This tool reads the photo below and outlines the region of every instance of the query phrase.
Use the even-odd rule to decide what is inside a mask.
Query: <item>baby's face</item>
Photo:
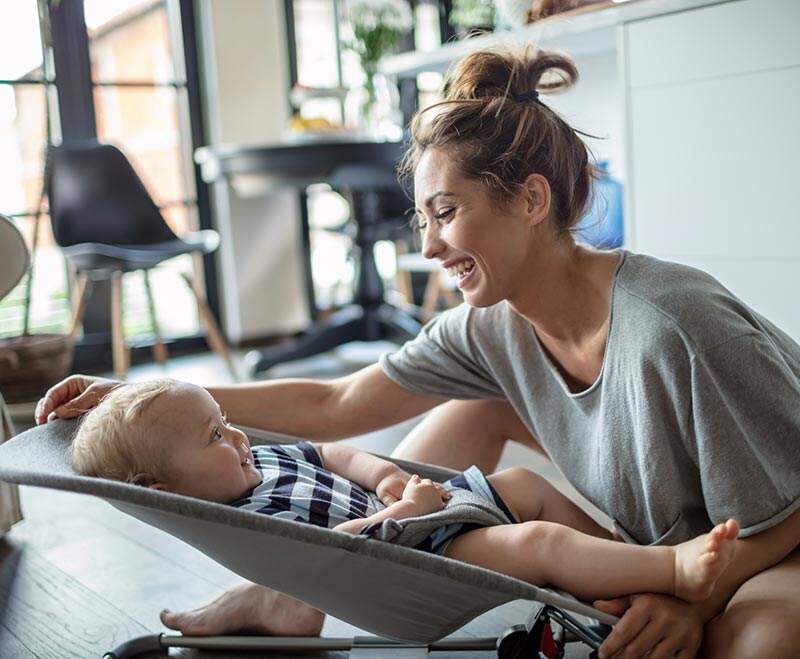
[[[172,391],[157,397],[151,405],[151,413],[159,415],[158,432],[165,432],[165,425],[172,432],[161,440],[167,443],[169,478],[154,487],[206,500],[229,503],[243,496],[261,482],[261,473],[253,466],[253,455],[247,438],[244,433],[228,424],[216,402],[206,390],[193,385],[182,385]]]

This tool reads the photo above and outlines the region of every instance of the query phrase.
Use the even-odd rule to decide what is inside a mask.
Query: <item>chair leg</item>
[[[414,305],[414,301],[412,281],[412,276],[409,270],[397,268],[395,277],[396,279],[396,286],[408,304]],[[397,240],[395,243],[397,256],[400,256],[409,252],[408,246],[404,240]]]
[[[89,297],[92,287],[92,281],[89,277],[89,272],[83,271],[77,274],[74,283],[72,299],[72,316],[69,334],[73,337],[77,334],[87,307]]]
[[[122,284],[122,271],[115,271],[112,276],[111,280],[112,326],[112,345],[113,363],[115,375],[118,379],[124,380],[127,374],[128,366],[128,353],[125,343],[123,323]]]
[[[150,270],[143,270],[143,275],[148,305],[154,336],[154,342],[152,348],[153,355],[156,362],[160,364],[166,363],[168,356],[167,347],[163,342],[156,314],[155,306],[149,274]]]
[[[205,297],[196,284],[196,280],[185,273],[181,274],[195,298],[197,304],[199,317],[205,333],[207,342],[212,350],[224,360],[234,380],[238,381],[239,377],[234,365],[226,342],[209,307]]]
[[[438,270],[430,272],[426,286],[422,308],[422,319],[424,323],[435,315],[441,289],[442,289],[441,274]]]

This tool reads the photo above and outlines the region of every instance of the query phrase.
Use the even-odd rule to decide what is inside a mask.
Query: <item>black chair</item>
[[[149,271],[162,262],[182,254],[210,254],[219,246],[219,234],[210,230],[193,232],[179,238],[169,227],[128,160],[117,147],[93,141],[79,141],[51,147],[48,153],[46,181],[53,235],[76,275],[73,303],[72,333],[76,332],[81,323],[93,281],[111,280],[113,361],[116,377],[125,378],[129,363],[122,322],[122,275],[127,272],[142,270],[155,336],[153,350],[156,361],[164,362],[168,356],[156,319]],[[198,305],[198,312],[210,347],[222,357],[235,377],[227,346],[195,278],[183,275]]]
[[[333,189],[341,192],[350,201],[353,245],[357,255],[357,273],[352,302],[324,321],[316,323],[298,337],[289,342],[250,352],[247,356],[247,362],[253,375],[261,373],[278,364],[319,354],[353,341],[373,341],[387,339],[405,341],[414,338],[422,328],[419,321],[409,313],[386,302],[384,294],[384,286],[375,261],[374,248],[377,241],[394,238],[408,226],[408,219],[404,213],[410,203],[398,186],[393,168],[377,163],[366,164],[358,163],[337,166],[327,177],[327,181]]]

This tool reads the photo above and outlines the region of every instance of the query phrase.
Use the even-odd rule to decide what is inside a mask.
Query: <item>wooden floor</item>
[[[23,657],[98,657],[133,637],[170,631],[162,626],[157,615],[161,609],[184,610],[205,604],[241,579],[191,547],[170,536],[120,512],[103,501],[83,495],[27,487],[21,489],[24,518],[0,543],[0,658]],[[134,369],[131,379],[142,379],[164,374],[207,385],[225,380],[224,370],[211,355],[173,360],[166,371],[151,366]],[[456,634],[463,636],[494,636],[509,626],[523,621],[531,609],[531,603],[513,602],[479,617]],[[374,361],[374,348],[365,350],[356,346],[355,351],[303,365],[311,373],[335,375]],[[413,424],[406,425],[353,440],[359,448],[388,453]],[[504,464],[532,462],[556,481],[559,475],[525,449],[509,448],[523,453],[504,455]],[[323,631],[324,636],[343,637],[365,633],[330,617]],[[437,652],[431,656],[440,659],[475,659],[495,656],[492,652]],[[170,656],[222,658],[232,653],[172,650]],[[303,655],[313,657],[346,657],[348,653],[332,652]],[[301,655],[249,653],[241,656],[297,657]],[[568,657],[588,656],[582,649],[574,647]],[[279,369],[277,375],[304,375]]]

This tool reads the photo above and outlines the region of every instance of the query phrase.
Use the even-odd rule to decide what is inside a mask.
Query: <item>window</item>
[[[196,197],[193,175],[186,76],[182,66],[183,56],[180,34],[171,27],[179,24],[180,16],[175,17],[175,3],[164,0],[84,0],[84,10],[88,39],[98,140],[117,145],[128,157],[170,226],[178,235],[198,228]],[[192,257],[187,255],[168,261],[151,272],[153,287],[160,292],[155,298],[156,312],[164,337],[175,337],[197,334],[199,327],[196,306],[179,272],[192,273]],[[123,276],[125,332],[128,338],[151,334],[152,328],[141,272]]]
[[[12,217],[30,243],[40,191],[46,138],[46,110],[49,105],[52,141],[61,141],[58,98],[66,98],[64,119],[65,139],[96,134],[98,139],[116,144],[127,155],[176,234],[199,228],[199,214],[192,154],[192,136],[201,134],[189,107],[199,107],[197,87],[188,85],[182,41],[184,35],[193,40],[191,4],[180,0],[91,0],[62,2],[50,12],[49,21],[54,34],[71,34],[69,48],[73,39],[80,40],[84,20],[91,67],[83,75],[67,51],[69,66],[56,88],[54,73],[66,47],[46,49],[41,46],[39,13],[52,4],[44,0],[17,0],[4,9],[0,30],[0,172],[0,212]],[[48,216],[41,218],[33,284],[32,331],[66,331],[70,319],[69,285],[64,261],[52,238]],[[198,333],[197,311],[190,293],[177,272],[193,270],[190,256],[169,261],[152,273],[153,284],[161,294],[156,299],[158,317],[164,337],[192,337]],[[141,274],[133,273],[124,275],[126,337],[150,339],[152,329]],[[0,335],[8,336],[21,333],[25,290],[23,281],[0,305]],[[92,301],[99,311],[92,330],[102,332],[105,296]],[[102,362],[104,352],[91,349],[90,365]],[[94,98],[94,115],[83,99]],[[95,339],[84,344],[88,354],[91,345],[101,347]],[[183,16],[189,16],[187,27],[182,25]],[[204,222],[208,222],[204,197]]]
[[[51,133],[57,134],[57,106],[51,53],[43,48],[36,0],[23,0],[5,7],[0,25],[0,173],[0,212],[12,219],[31,246],[36,212],[40,200],[47,131],[48,103],[50,107]],[[69,322],[69,306],[65,268],[59,252],[53,242],[48,215],[42,215],[39,224],[38,248],[35,257],[29,330],[40,332],[64,330]],[[0,336],[18,335],[23,330],[27,276],[0,304]]]

